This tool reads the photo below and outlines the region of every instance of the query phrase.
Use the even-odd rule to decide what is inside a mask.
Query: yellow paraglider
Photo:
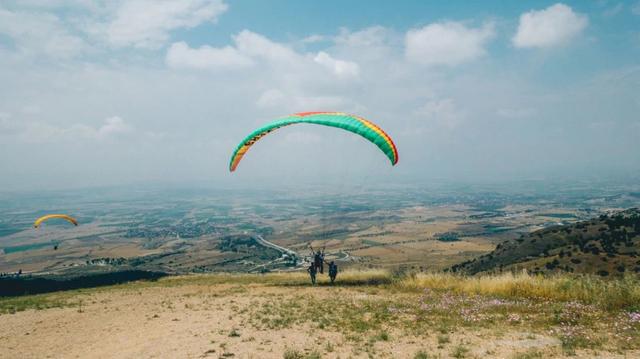
[[[78,224],[77,220],[67,215],[61,214],[48,214],[50,215],[45,215],[37,219],[34,223],[34,228],[38,228],[42,222],[51,219],[56,218],[60,218],[66,220],[71,223],[77,226]]]

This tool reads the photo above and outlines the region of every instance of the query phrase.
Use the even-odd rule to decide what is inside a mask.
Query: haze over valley
[[[545,228],[587,220],[618,210],[640,206],[640,191],[637,186],[623,183],[608,185],[604,191],[598,183],[559,183],[552,185],[532,181],[497,185],[458,185],[433,183],[418,187],[392,185],[364,190],[321,186],[288,190],[274,188],[257,191],[238,189],[221,190],[208,187],[104,188],[33,194],[24,193],[3,195],[0,247],[4,253],[0,258],[0,271],[5,273],[78,275],[87,272],[95,273],[138,269],[175,274],[228,271],[255,272],[296,269],[310,259],[310,248],[326,248],[328,259],[336,259],[343,267],[441,270],[491,251],[501,242]],[[35,230],[31,225],[34,217],[51,212],[74,213],[81,225],[74,227],[63,221],[52,221]],[[267,246],[261,239],[293,251],[298,258],[288,258],[287,253]]]

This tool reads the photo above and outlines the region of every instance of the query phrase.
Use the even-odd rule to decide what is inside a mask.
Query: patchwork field
[[[409,188],[405,186],[336,191],[323,187],[260,191],[203,189],[157,188],[130,189],[114,188],[79,190],[71,195],[64,193],[0,195],[0,274],[11,275],[20,272],[30,275],[80,273],[84,271],[150,270],[174,274],[218,272],[251,272],[287,270],[303,265],[309,259],[311,248],[327,250],[327,259],[337,260],[341,268],[408,268],[427,270],[439,270],[492,251],[501,242],[560,224],[568,224],[596,217],[613,209],[630,208],[640,203],[633,186],[590,186],[567,184],[551,188],[547,185],[537,188],[530,183],[505,186],[458,186],[454,184],[427,184]],[[33,220],[44,213],[69,213],[76,217],[81,225],[74,227],[65,222],[49,221],[38,229],[32,228]],[[296,263],[282,258],[283,252],[267,248],[257,237],[295,252],[298,256]]]
[[[251,212],[241,219],[219,223],[209,217],[201,222],[192,222],[195,210],[186,212],[185,218],[172,218],[160,213],[154,222],[133,227],[103,219],[74,228],[54,225],[37,230],[27,229],[2,238],[4,254],[0,254],[0,273],[56,273],[97,263],[111,268],[134,262],[136,267],[172,273],[267,270],[282,269],[279,252],[269,252],[257,242],[250,240],[252,236],[261,235],[273,243],[295,251],[303,262],[309,260],[311,248],[327,250],[327,260],[337,260],[342,268],[403,267],[439,270],[491,251],[499,241],[525,233],[546,223],[547,217],[537,217],[530,212],[520,217],[529,208],[516,208],[512,206],[507,214],[481,211],[465,205],[440,205],[436,206],[408,206],[396,210],[356,209],[343,213],[335,207],[321,215],[304,216],[305,210],[298,213],[291,211],[276,218]],[[221,245],[231,240],[230,245]],[[175,225],[183,221],[190,223]]]

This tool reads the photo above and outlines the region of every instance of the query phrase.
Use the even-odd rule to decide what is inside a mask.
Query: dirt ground
[[[271,287],[253,284],[241,285],[220,284],[216,285],[203,285],[131,287],[123,286],[82,292],[71,296],[67,307],[38,310],[28,310],[11,314],[0,315],[0,358],[289,358],[413,358],[421,351],[429,355],[422,357],[523,358],[564,357],[560,341],[555,338],[532,333],[504,330],[495,331],[459,329],[443,337],[434,332],[410,336],[388,327],[388,337],[364,343],[356,341],[341,332],[317,328],[309,323],[294,324],[289,327],[277,329],[256,328],[252,323],[253,309],[274,298],[285,302],[310,295],[325,300],[337,296],[357,301],[372,295],[355,288],[341,287]],[[632,353],[620,354],[589,351],[578,351],[574,357],[633,357]]]

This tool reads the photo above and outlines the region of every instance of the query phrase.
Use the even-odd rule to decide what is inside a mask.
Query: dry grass
[[[558,275],[550,276],[531,275],[525,272],[516,274],[508,273],[498,275],[470,276],[442,273],[423,273],[405,278],[396,283],[400,288],[418,290],[426,288],[451,291],[457,293],[486,295],[507,298],[513,298],[546,299],[556,301],[578,301],[588,304],[592,304],[608,310],[621,309],[638,309],[640,305],[640,278],[636,276],[627,276],[621,279],[603,279],[593,276]]]
[[[335,286],[383,286],[402,291],[419,291],[426,288],[437,290],[449,291],[458,294],[482,295],[506,298],[545,299],[564,302],[575,301],[596,305],[606,310],[623,309],[639,309],[640,297],[640,277],[632,275],[617,279],[603,279],[596,276],[560,274],[551,276],[532,275],[525,272],[515,274],[507,273],[497,275],[469,276],[447,273],[431,273],[401,274],[379,269],[377,270],[351,270],[340,273]],[[164,278],[156,282],[149,282],[141,285],[164,286],[223,284],[256,284],[274,286],[310,286],[309,275],[303,272],[290,272],[288,273],[192,275]],[[331,286],[326,275],[318,275],[317,286]]]
[[[209,275],[193,275],[170,277],[163,278],[154,283],[147,283],[150,285],[158,285],[167,286],[221,284],[254,284],[278,286],[305,286],[310,285],[309,275],[304,272],[282,272],[278,273],[258,274],[237,274],[225,273]],[[393,283],[394,279],[392,275],[387,271],[383,270],[349,270],[340,273],[338,277],[339,281],[335,286],[365,286],[388,285]],[[327,275],[318,274],[317,286],[329,286],[331,284]]]
[[[450,357],[474,357],[474,347],[467,339],[475,336],[467,333],[480,333],[487,338],[499,338],[527,334],[533,343],[540,337],[550,343],[540,345],[553,347],[567,355],[587,350],[636,351],[640,348],[640,321],[637,314],[640,301],[640,278],[602,279],[591,276],[561,275],[549,277],[535,276],[524,273],[472,277],[446,273],[427,273],[407,274],[378,270],[341,272],[335,285],[329,284],[326,275],[320,276],[319,286],[313,289],[305,272],[257,274],[215,274],[168,277],[155,281],[142,281],[114,286],[15,298],[0,298],[0,316],[28,309],[44,309],[59,306],[78,306],[78,313],[96,311],[102,304],[101,298],[153,297],[157,308],[148,314],[148,320],[159,320],[171,313],[172,321],[194,311],[204,315],[214,313],[216,318],[236,318],[220,334],[225,342],[263,333],[307,331],[340,334],[342,341],[325,346],[325,352],[339,351],[343,344],[373,357],[407,338],[430,339],[431,346],[423,348]],[[311,349],[302,351],[293,348],[287,351],[290,357],[312,358]],[[533,358],[547,355],[536,348],[528,352],[522,351],[522,358]],[[418,346],[410,349],[416,358],[430,357]],[[160,300],[153,294],[162,293]]]
[[[631,275],[617,279],[602,279],[596,276],[563,274],[551,276],[532,275],[525,272],[515,274],[509,273],[496,275],[470,276],[447,273],[430,273],[402,274],[380,269],[378,270],[350,270],[339,273],[337,282],[332,285],[326,275],[318,275],[318,286],[335,286],[339,287],[360,286],[379,286],[398,291],[419,291],[426,289],[451,292],[457,294],[479,295],[512,299],[544,299],[561,302],[577,301],[587,304],[595,305],[606,310],[640,310],[640,277]],[[215,285],[219,284],[285,286],[310,286],[309,275],[303,272],[289,272],[285,273],[251,274],[215,274],[166,277],[156,281],[143,281],[92,289],[85,289],[84,292],[125,289],[138,289],[151,286],[168,287],[190,285]],[[55,297],[55,302],[60,302],[61,292],[36,296],[28,296],[16,298],[0,298],[0,307],[9,306],[30,307],[19,305],[21,302],[32,303],[34,308],[52,306],[44,303]],[[64,295],[65,299],[74,292]]]
[[[596,305],[605,310],[614,310],[621,309],[636,310],[640,309],[640,277],[632,275],[617,279],[603,279],[597,276],[560,274],[551,276],[533,275],[523,272],[515,274],[511,272],[497,275],[469,276],[447,273],[434,273],[400,274],[381,269],[377,270],[351,270],[340,273],[335,286],[384,286],[403,291],[419,291],[426,288],[452,292],[458,294],[480,295],[516,299],[544,299],[563,302],[578,301],[587,304]],[[301,272],[290,272],[288,273],[195,275],[163,278],[153,285],[161,285],[166,286],[196,284],[256,284],[276,286],[310,286],[308,274]],[[326,275],[318,275],[317,286],[331,286]]]

